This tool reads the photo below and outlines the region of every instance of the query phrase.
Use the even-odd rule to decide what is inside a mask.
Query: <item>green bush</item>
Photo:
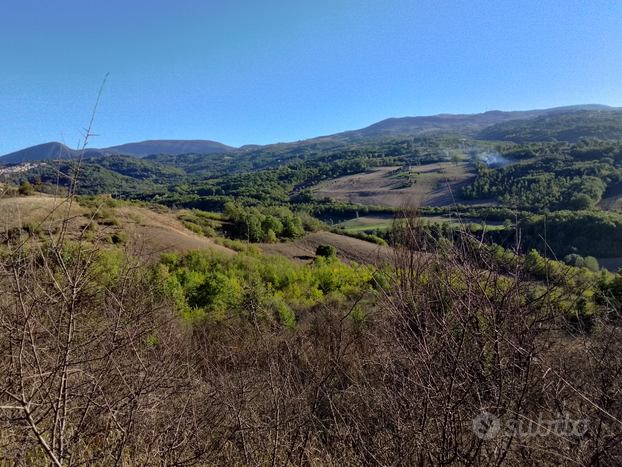
[[[85,217],[89,218],[100,219],[104,219],[115,216],[116,212],[112,209],[100,208],[99,209],[95,208],[94,210],[87,214],[85,214]]]
[[[39,227],[38,223],[32,222],[24,222],[22,226],[22,230],[30,234],[37,234],[39,231]]]
[[[120,232],[113,234],[110,238],[111,243],[118,245],[123,245],[127,243],[128,239],[128,234],[125,232]]]
[[[188,229],[200,236],[204,236],[203,229],[199,226],[191,222],[186,221],[182,221],[182,224]]]
[[[322,257],[329,258],[336,257],[337,251],[337,250],[334,246],[327,244],[322,244],[317,247],[316,252],[316,256],[320,256]]]
[[[140,225],[144,224],[143,223],[143,218],[138,214],[131,212],[130,212],[127,214],[130,219]]]
[[[24,181],[21,185],[18,190],[20,194],[25,196],[32,195],[34,192],[34,186],[27,181]]]
[[[223,238],[216,238],[215,243],[235,251],[245,253],[254,256],[261,254],[261,250],[254,245],[244,243],[238,240],[235,240]]]

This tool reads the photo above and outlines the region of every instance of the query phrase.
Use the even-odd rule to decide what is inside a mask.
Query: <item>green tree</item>
[[[24,196],[32,195],[34,192],[34,186],[30,183],[28,181],[24,181],[21,185],[18,190],[21,195],[26,195]]]
[[[580,193],[573,196],[571,200],[572,207],[577,210],[584,210],[592,208],[594,204],[594,201],[588,195],[584,193]]]
[[[505,219],[504,224],[503,223],[504,230],[508,231],[511,230],[512,224],[511,220],[509,219]]]
[[[585,268],[586,267],[593,272],[597,272],[599,270],[599,266],[598,261],[595,257],[591,256],[586,256],[584,259]]]
[[[271,215],[267,215],[265,219],[263,220],[262,224],[262,228],[264,232],[268,233],[271,229],[276,236],[280,236],[283,230],[283,225],[279,219]]]
[[[329,244],[321,244],[317,247],[316,252],[316,256],[320,256],[322,257],[329,258],[336,257],[337,251],[337,249],[333,246]]]
[[[207,309],[205,310],[223,309],[236,303],[231,282],[227,276],[218,272],[213,272],[206,275],[202,283],[196,287],[190,295],[189,300],[189,305]]]
[[[242,233],[243,238],[246,232],[246,236],[249,242],[261,242],[264,237],[264,232],[262,228],[262,220],[259,215],[250,214],[245,217],[247,218],[240,221],[239,220]]]
[[[277,243],[277,237],[275,233],[272,229],[269,229],[266,234],[264,241],[267,243]]]
[[[35,181],[35,185],[40,194],[42,193],[43,187],[42,181],[40,176],[37,176]]]
[[[282,221],[283,227],[283,231],[282,236],[289,238],[296,238],[304,234],[304,230],[301,219],[298,216],[288,215],[283,217]]]
[[[575,253],[567,255],[563,258],[563,262],[568,265],[571,266],[575,267],[580,268],[586,267],[585,260],[583,257]],[[598,268],[597,266],[596,271]]]

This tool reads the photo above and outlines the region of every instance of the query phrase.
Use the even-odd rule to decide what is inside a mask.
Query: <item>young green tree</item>
[[[23,195],[28,196],[33,194],[34,192],[34,186],[30,183],[28,181],[24,181],[21,185],[18,190],[21,195]]]
[[[337,250],[334,246],[327,244],[322,244],[317,247],[316,252],[316,256],[320,256],[322,257],[329,258],[336,257]]]
[[[511,230],[512,224],[511,220],[509,219],[505,219],[504,224],[503,223],[504,230],[508,231]]]
[[[266,234],[264,241],[267,243],[272,243],[270,244],[277,243],[277,237],[275,233],[272,229],[269,229]]]

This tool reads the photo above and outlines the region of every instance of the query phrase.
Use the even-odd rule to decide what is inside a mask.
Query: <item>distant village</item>
[[[35,168],[39,166],[46,165],[46,163],[32,163],[26,162],[21,164],[7,167],[0,167],[0,176],[5,176],[13,174],[27,171]]]

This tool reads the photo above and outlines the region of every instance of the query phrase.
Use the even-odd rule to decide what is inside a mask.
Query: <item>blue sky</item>
[[[477,113],[495,109],[518,110],[587,103],[622,106],[622,1],[586,0],[496,0],[329,0],[231,0],[225,1],[169,0],[80,0],[4,0],[0,5],[0,155],[43,142],[64,140],[69,147],[78,147],[80,129],[88,124],[102,79],[109,74],[93,129],[99,135],[89,146],[102,147],[151,139],[210,139],[234,146],[292,141],[360,128],[386,118],[444,113]]]

